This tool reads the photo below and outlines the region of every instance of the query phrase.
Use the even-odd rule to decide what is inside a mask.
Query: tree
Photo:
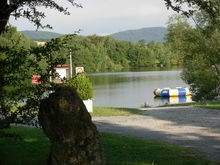
[[[205,33],[198,28],[192,30],[187,32],[184,43],[186,45],[184,50],[185,54],[184,59],[184,69],[182,75],[183,79],[191,86],[193,91],[195,100],[208,100],[219,99],[220,85],[220,55],[219,51],[220,45],[219,39],[220,35],[220,30],[216,30],[212,33],[207,36]]]
[[[34,23],[35,26],[42,28],[46,27],[51,28],[51,26],[49,25],[43,25],[41,22],[42,19],[46,17],[45,13],[39,10],[37,7],[42,7],[54,9],[58,11],[67,15],[69,15],[68,9],[63,7],[53,0],[1,0],[0,3],[0,34],[2,33],[5,28],[10,17],[10,16],[14,16],[16,19],[22,17],[27,18],[30,22]],[[75,0],[65,0],[68,2],[73,6],[79,7],[83,7],[81,5],[75,2]]]
[[[220,1],[218,0],[164,0],[166,5],[168,9],[170,8],[177,12],[182,14],[188,17],[192,16],[196,13],[194,12],[200,11],[205,12],[207,17],[213,25],[214,24],[220,24],[220,19],[219,21],[220,15]],[[186,8],[186,4],[187,6],[189,8]]]
[[[168,8],[171,8],[175,11],[184,15],[188,17],[192,17],[196,24],[196,28],[189,30],[185,31],[184,36],[180,37],[182,45],[180,49],[184,52],[184,70],[182,75],[184,80],[191,86],[196,100],[204,100],[208,99],[210,100],[215,99],[219,99],[220,85],[220,60],[219,49],[220,45],[219,41],[220,31],[220,1],[218,0],[164,0]],[[184,10],[184,6],[186,3],[188,6],[188,10]]]
[[[185,52],[183,50],[185,45],[183,44],[184,38],[188,30],[192,29],[192,27],[188,22],[188,21],[187,17],[178,15],[173,15],[173,16],[169,18],[167,30],[168,32],[165,37],[166,44],[168,47],[169,45],[172,50],[173,54],[177,55],[176,56],[176,60],[180,63],[178,64],[182,64]]]
[[[54,68],[57,64],[61,64],[65,62],[65,58],[61,56],[57,56],[56,52],[60,49],[62,42],[60,39],[55,39],[48,43],[42,47],[38,47],[33,44],[31,40],[26,38],[20,33],[16,32],[16,28],[10,26],[5,28],[5,30],[0,36],[0,64],[1,68],[0,73],[0,128],[8,127],[10,123],[23,123],[34,122],[32,119],[36,117],[38,110],[39,105],[42,98],[46,94],[53,89],[54,84],[49,82],[49,76],[56,76]],[[41,84],[37,85],[31,85],[31,78],[33,74],[41,76]],[[21,106],[18,102],[25,102],[27,103]],[[29,123],[34,124],[36,123]]]
[[[195,17],[201,23],[197,24],[200,26],[193,27],[188,24],[185,19],[179,19],[182,17],[173,17],[168,26],[167,42],[173,49],[177,53],[182,56],[182,60],[184,68],[183,70],[182,77],[191,87],[193,91],[193,95],[195,100],[209,100],[218,99],[219,95],[220,85],[220,53],[219,55],[220,41],[219,43],[220,30],[217,26],[213,25],[210,21],[204,22],[208,18],[200,15],[204,14],[199,12],[199,18]]]
[[[150,51],[149,55],[151,60],[152,65],[163,67],[164,66],[168,66],[172,64],[176,64],[176,63],[172,61],[177,61],[177,58],[173,57],[173,54],[170,49],[167,45],[157,42],[155,43],[148,44],[148,47]]]
[[[14,103],[21,99],[22,95],[26,92],[21,92],[24,87],[24,84],[28,84],[28,77],[31,77],[31,73],[30,73],[28,68],[30,64],[28,54],[29,56],[29,52],[31,45],[31,40],[27,39],[22,35],[16,32],[16,28],[12,27],[6,27],[5,32],[0,35],[0,49],[1,47],[0,56],[0,64],[1,68],[0,73],[0,113],[1,119],[0,127],[7,126],[9,121],[13,120],[16,115],[11,113]]]

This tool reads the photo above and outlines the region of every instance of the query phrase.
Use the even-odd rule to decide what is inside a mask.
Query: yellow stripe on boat
[[[188,88],[177,87],[175,88],[158,88],[154,90],[154,92],[155,96],[164,97],[170,97],[185,96],[192,95],[192,93],[190,89]]]

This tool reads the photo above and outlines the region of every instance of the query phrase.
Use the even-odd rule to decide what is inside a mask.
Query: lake
[[[154,106],[177,103],[191,102],[191,97],[185,97],[181,98],[177,97],[167,98],[154,98],[153,90],[157,88],[172,87],[188,87],[180,77],[181,70],[172,70],[170,71],[153,71],[131,72],[122,72],[100,73],[94,73],[89,75],[92,81],[93,85],[93,96],[94,106],[120,107],[134,108],[138,108],[145,105]]]

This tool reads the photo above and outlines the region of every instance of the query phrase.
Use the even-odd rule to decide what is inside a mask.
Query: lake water
[[[181,70],[172,70],[170,71],[154,71],[132,72],[123,72],[101,73],[96,73],[88,75],[92,81],[93,85],[93,96],[94,106],[120,107],[134,108],[138,108],[144,105],[155,106],[166,104],[189,102],[192,100],[188,97],[178,98],[180,97],[164,98],[154,98],[153,90],[157,88],[172,87],[188,87],[180,77]]]

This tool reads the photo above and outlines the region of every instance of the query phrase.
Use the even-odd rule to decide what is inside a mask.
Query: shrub
[[[78,74],[76,75],[71,79],[67,82],[67,86],[71,87],[76,89],[77,94],[79,95],[82,100],[87,100],[92,98],[92,84],[90,80],[86,74]]]

